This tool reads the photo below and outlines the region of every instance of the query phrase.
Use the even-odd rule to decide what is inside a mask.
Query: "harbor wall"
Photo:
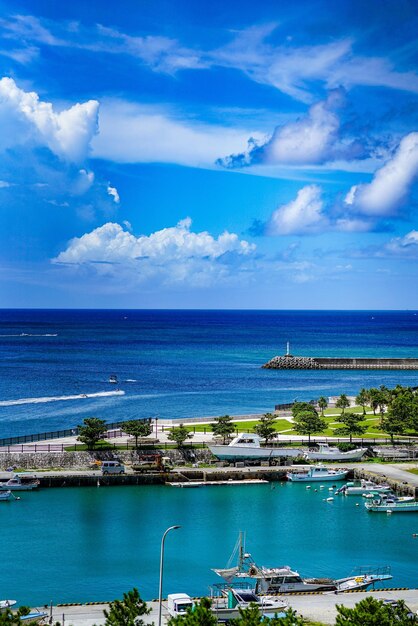
[[[353,357],[307,357],[299,356],[285,355],[274,357],[262,366],[264,369],[363,369],[392,370],[418,370],[418,358],[375,358]]]

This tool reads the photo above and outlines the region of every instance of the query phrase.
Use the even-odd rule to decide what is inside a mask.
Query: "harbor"
[[[299,595],[292,596],[291,605],[297,613],[312,621],[319,621],[324,624],[334,625],[337,612],[335,606],[336,602],[351,608],[365,598],[371,596],[377,599],[388,600],[403,600],[412,611],[418,612],[418,589],[412,589],[380,590],[342,594],[336,596],[332,594],[326,595],[321,594]],[[76,626],[103,626],[105,622],[102,611],[109,608],[107,603],[94,602],[83,604],[59,604],[52,607],[53,622],[58,621]],[[159,606],[157,601],[147,603],[151,611],[149,615],[143,617],[145,624],[157,623]],[[166,624],[168,615],[166,598],[163,602],[162,625]],[[49,613],[50,609],[46,606],[45,610]]]

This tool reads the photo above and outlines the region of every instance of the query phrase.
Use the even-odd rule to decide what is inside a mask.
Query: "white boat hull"
[[[404,512],[418,512],[418,502],[397,502],[393,503],[390,503],[378,505],[374,505],[371,503],[366,503],[365,506],[369,512],[393,513]]]
[[[277,458],[286,457],[295,458],[302,455],[303,453],[300,449],[290,448],[285,448],[251,447],[243,445],[242,446],[220,445],[207,445],[213,455],[217,457],[220,460],[230,461],[251,460],[268,460],[272,458]]]
[[[341,471],[336,471],[335,473],[321,476],[310,475],[306,473],[296,473],[288,472],[286,475],[288,479],[293,482],[327,482],[344,480],[348,474],[348,470],[343,470]]]
[[[357,461],[361,459],[367,451],[367,449],[357,449],[347,452],[340,452],[336,451],[328,452],[323,452],[309,451],[305,452],[305,457],[310,460],[319,461],[339,461],[344,462],[353,461]]]

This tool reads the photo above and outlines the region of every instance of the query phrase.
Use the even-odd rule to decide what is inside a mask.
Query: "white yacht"
[[[330,469],[320,465],[318,465],[302,471],[290,471],[286,473],[287,479],[293,482],[306,482],[339,481],[345,479],[349,471],[344,469],[338,470]]]
[[[261,447],[261,439],[257,434],[247,433],[241,433],[228,444],[223,445],[213,444],[208,444],[208,447],[214,456],[221,460],[230,461],[255,460],[266,460],[290,457],[295,458],[303,454],[302,450],[290,447]]]
[[[345,452],[340,451],[338,447],[333,447],[326,443],[318,444],[318,449],[310,449],[304,453],[305,459],[317,461],[342,461],[340,462],[356,461],[360,460],[365,454],[367,452],[367,448],[357,448],[353,450]]]

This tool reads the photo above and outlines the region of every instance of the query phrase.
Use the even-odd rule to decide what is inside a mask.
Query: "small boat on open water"
[[[208,447],[214,456],[221,460],[230,461],[257,460],[266,460],[290,457],[295,458],[303,454],[302,450],[296,448],[286,447],[261,447],[261,439],[257,434],[247,433],[241,433],[228,444],[208,444]]]
[[[286,475],[287,479],[293,482],[306,482],[339,481],[345,479],[349,471],[344,469],[338,470],[329,469],[321,465],[317,465],[303,471],[295,471],[287,472]]]
[[[32,490],[38,488],[40,481],[37,479],[30,479],[26,481],[22,481],[21,476],[16,474],[6,482],[0,482],[0,491],[15,491]]]
[[[310,449],[303,454],[308,460],[321,461],[342,461],[340,462],[356,461],[360,460],[365,454],[367,452],[367,448],[357,448],[353,450],[344,452],[340,451],[338,447],[333,447],[326,443],[318,444],[318,449]]]

